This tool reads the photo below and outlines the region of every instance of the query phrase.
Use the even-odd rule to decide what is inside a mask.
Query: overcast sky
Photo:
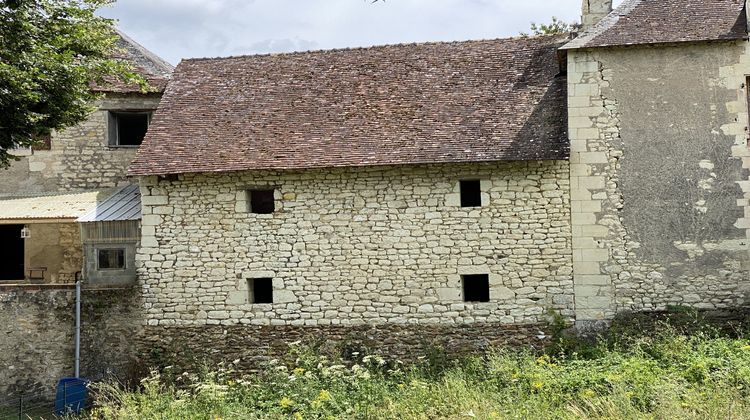
[[[390,0],[374,3],[369,0],[119,0],[116,4],[102,10],[102,15],[119,20],[119,27],[137,41],[174,65],[182,58],[222,56],[366,46],[410,42],[486,39],[515,36],[529,28],[530,22],[549,22],[552,15],[567,21],[580,21],[581,0]]]

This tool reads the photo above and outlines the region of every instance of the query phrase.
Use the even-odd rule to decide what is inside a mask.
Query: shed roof
[[[566,94],[566,78],[560,72],[557,49],[569,39],[567,35],[462,42],[407,44],[364,48],[284,54],[184,60],[177,67],[130,170],[129,175],[158,175],[191,172],[210,172],[264,169],[292,169],[432,163],[561,159],[568,158]]]
[[[130,185],[121,189],[108,198],[100,202],[90,211],[84,215],[78,218],[77,222],[95,222],[114,221],[137,220],[141,220],[141,197],[138,185]]]
[[[98,202],[111,194],[111,190],[91,191],[76,193],[52,194],[29,196],[0,197],[0,223],[9,223],[29,221],[49,222],[55,220],[69,219],[73,221],[86,213],[96,206]]]
[[[566,45],[561,49],[574,49],[636,45],[743,39],[747,38],[747,21],[745,11],[745,0],[625,0],[620,6],[597,24]]]

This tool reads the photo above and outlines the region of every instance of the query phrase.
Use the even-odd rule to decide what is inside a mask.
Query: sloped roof
[[[94,208],[86,214],[77,219],[78,222],[93,222],[114,221],[137,220],[141,220],[141,197],[138,185],[129,185],[119,190],[108,198],[96,204]]]
[[[119,38],[116,43],[117,51],[113,58],[125,60],[131,63],[134,71],[145,79],[153,92],[163,92],[172,74],[174,67],[129,37],[124,32],[116,31]],[[109,78],[103,83],[94,85],[93,90],[98,92],[121,93],[138,93],[141,91],[140,86],[126,84],[119,80],[113,78]]]
[[[560,74],[557,50],[569,38],[564,36],[439,43],[427,43],[299,53],[185,60],[178,65],[128,174],[145,175],[261,169],[288,169],[479,161],[567,159],[569,152],[567,138],[566,79]]]
[[[563,47],[563,49],[574,49],[632,45],[747,39],[745,0],[625,0],[619,7],[597,24]]]
[[[111,194],[110,190],[104,191],[91,191],[76,193],[50,194],[31,196],[13,196],[0,198],[0,223],[6,223],[9,221],[32,220],[43,221],[47,219],[51,220],[66,219],[74,220],[83,215],[95,207],[98,201]]]

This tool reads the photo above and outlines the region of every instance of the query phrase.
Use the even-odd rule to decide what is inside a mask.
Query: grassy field
[[[614,328],[611,336],[591,345],[572,339],[561,339],[545,353],[496,351],[484,357],[450,361],[436,354],[411,367],[376,355],[358,355],[354,361],[331,360],[303,347],[292,347],[290,363],[272,363],[253,376],[237,376],[229,365],[197,374],[154,373],[142,382],[141,390],[128,392],[112,386],[101,386],[97,406],[90,415],[97,419],[137,419],[370,418],[374,419],[467,418],[500,419],[522,418],[693,419],[733,419],[750,418],[750,344],[741,333],[727,335],[711,328],[693,328],[688,334],[665,322],[647,330],[628,327],[625,321],[626,328]]]

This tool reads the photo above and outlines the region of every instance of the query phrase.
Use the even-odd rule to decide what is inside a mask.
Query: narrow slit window
[[[258,214],[269,214],[273,213],[275,209],[274,198],[274,189],[264,189],[262,190],[249,190],[249,202],[250,212]]]
[[[248,280],[249,294],[249,302],[257,304],[266,304],[273,303],[273,295],[272,278],[254,278]]]
[[[99,270],[121,270],[126,268],[125,263],[125,249],[99,249],[97,252],[97,262]]]
[[[476,275],[462,275],[463,291],[464,302],[489,302],[490,298],[489,289],[489,276],[486,274],[478,274]]]
[[[479,207],[482,205],[481,198],[481,189],[479,180],[461,180],[460,183],[460,193],[461,207]]]

